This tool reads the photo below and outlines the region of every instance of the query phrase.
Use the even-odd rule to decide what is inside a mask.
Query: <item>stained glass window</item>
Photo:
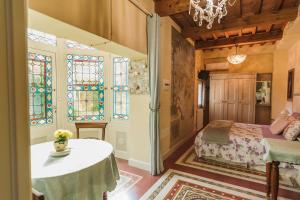
[[[68,54],[67,57],[68,79],[67,78],[68,86],[67,98],[68,100],[68,119],[71,121],[89,121],[104,120],[104,58],[97,56],[89,56]]]
[[[92,47],[84,44],[79,43],[75,41],[70,40],[66,40],[65,43],[68,48],[78,49],[85,50],[94,50],[96,49]]]
[[[120,119],[128,119],[129,102],[128,91],[128,71],[129,59],[127,58],[119,57],[115,57],[113,60],[113,118]]]
[[[28,30],[27,35],[29,39],[36,42],[40,42],[48,45],[56,46],[57,44],[57,39],[55,35],[53,35],[39,31],[32,29],[28,28]]]
[[[50,56],[43,55],[29,52],[28,54],[29,82],[29,95],[30,121],[31,125],[38,125],[49,124],[53,123],[53,116],[52,93],[52,60]]]

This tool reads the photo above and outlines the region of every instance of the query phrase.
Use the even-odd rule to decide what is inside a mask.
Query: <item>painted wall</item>
[[[275,51],[274,56],[274,70],[273,81],[274,85],[273,94],[273,103],[272,118],[275,119],[280,113],[288,102],[287,99],[287,90],[288,70],[295,69],[294,86],[294,97],[292,102],[293,110],[299,112],[300,112],[300,82],[297,80],[300,80],[300,36],[299,39],[290,49],[286,50],[279,50]]]
[[[287,73],[288,65],[288,51],[286,50],[276,50],[274,53],[274,67],[272,85],[273,89],[272,90],[272,109],[271,118],[274,119],[278,116],[285,106],[287,99],[287,81],[288,77]]]
[[[272,108],[272,117],[273,119],[277,117],[287,104],[292,105],[294,111],[300,112],[300,58],[300,10],[298,16],[295,21],[289,23],[287,27],[284,32],[284,35],[281,41],[277,43],[276,48],[274,54],[274,71],[273,75]],[[295,69],[294,88],[294,96],[293,101],[289,102],[287,100],[287,88],[288,70],[293,68]]]
[[[247,59],[242,63],[237,65],[229,64],[229,70],[227,70],[231,73],[251,72],[262,73],[272,73],[273,69],[273,52],[276,46],[267,44],[262,46],[260,45],[248,46],[244,46],[240,48],[238,48],[238,52],[247,54]],[[211,50],[204,51],[204,60],[205,64],[219,62],[227,62],[226,57],[231,54],[235,53],[235,48],[230,49],[226,48],[225,49],[217,50],[209,51]]]
[[[183,138],[193,132],[194,128],[194,120],[195,116],[194,109],[194,97],[195,61],[195,53],[194,46],[187,41],[176,29],[172,28],[172,53],[171,60],[172,58],[171,77],[171,141],[171,146],[173,146],[179,142]]]
[[[160,29],[161,27],[160,33],[161,37],[160,42],[160,49],[161,47],[160,56],[160,89],[161,87],[160,94],[160,132],[161,150],[163,158],[165,158],[173,152],[183,143],[193,135],[193,132],[192,132],[185,136],[180,138],[180,140],[175,144],[171,145],[170,141],[171,141],[171,87],[165,87],[163,83],[171,82],[171,70],[172,62],[171,64],[172,52],[172,42],[171,38],[172,34],[172,27],[173,27],[180,32],[180,28],[171,18],[167,17],[161,18]],[[194,131],[196,126],[194,124]]]

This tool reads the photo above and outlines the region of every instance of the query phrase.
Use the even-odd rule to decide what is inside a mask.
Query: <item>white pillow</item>
[[[283,135],[285,138],[286,139],[292,141],[296,140],[297,138],[300,134],[300,120],[296,120],[292,122],[288,125],[288,126],[284,131]]]
[[[292,111],[287,108],[285,108],[285,109],[281,111],[280,116],[290,116],[294,113]]]

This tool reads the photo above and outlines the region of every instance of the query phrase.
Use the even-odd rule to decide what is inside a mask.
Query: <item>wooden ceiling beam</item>
[[[240,13],[240,17],[244,16],[243,15],[243,5],[242,0],[239,1],[240,5],[239,11]]]
[[[218,38],[214,32],[212,35],[215,40],[219,39]]]
[[[183,12],[188,11],[189,9],[189,1],[187,0],[159,0],[155,2],[155,9],[156,13],[158,13],[161,17],[166,16],[168,16]]]
[[[266,32],[270,32],[272,29],[273,25],[272,24],[268,26],[267,27]],[[282,31],[283,31],[283,30],[282,29]]]
[[[285,0],[273,0],[275,1],[275,5],[273,9],[275,11],[277,11],[281,9],[283,5]]]
[[[196,41],[195,45],[197,49],[210,49],[223,48],[238,45],[245,45],[256,44],[272,42],[279,40],[282,38],[282,31],[274,31],[272,32],[266,33],[261,33],[253,35],[244,35],[246,36],[228,38],[215,40],[209,41]]]
[[[256,2],[255,11],[256,14],[260,14],[262,10],[264,0],[256,0],[259,2]]]
[[[190,27],[186,28],[182,31],[182,35],[187,38],[191,38],[197,40],[201,34],[211,34],[214,32],[222,33],[230,31],[234,31],[238,29],[250,28],[256,26],[271,24],[276,24],[283,23],[294,20],[297,16],[298,7],[293,7],[295,8],[289,8],[283,9],[279,11],[276,13],[264,13],[257,15],[245,16],[238,18],[228,19],[224,19],[219,25],[216,21],[213,25],[212,29],[206,29],[206,27],[205,26],[201,27]]]
[[[229,38],[229,36],[228,32],[224,32],[225,37],[228,38]]]

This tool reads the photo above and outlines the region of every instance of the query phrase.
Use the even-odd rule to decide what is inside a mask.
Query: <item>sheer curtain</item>
[[[147,24],[148,46],[148,61],[150,72],[150,106],[149,104],[150,112],[150,123],[149,121],[150,129],[151,156],[151,174],[156,175],[160,174],[163,170],[163,165],[160,153],[160,141],[159,118],[159,54],[160,46],[159,48],[160,38],[160,20],[158,14],[153,14],[153,16],[147,16]]]

